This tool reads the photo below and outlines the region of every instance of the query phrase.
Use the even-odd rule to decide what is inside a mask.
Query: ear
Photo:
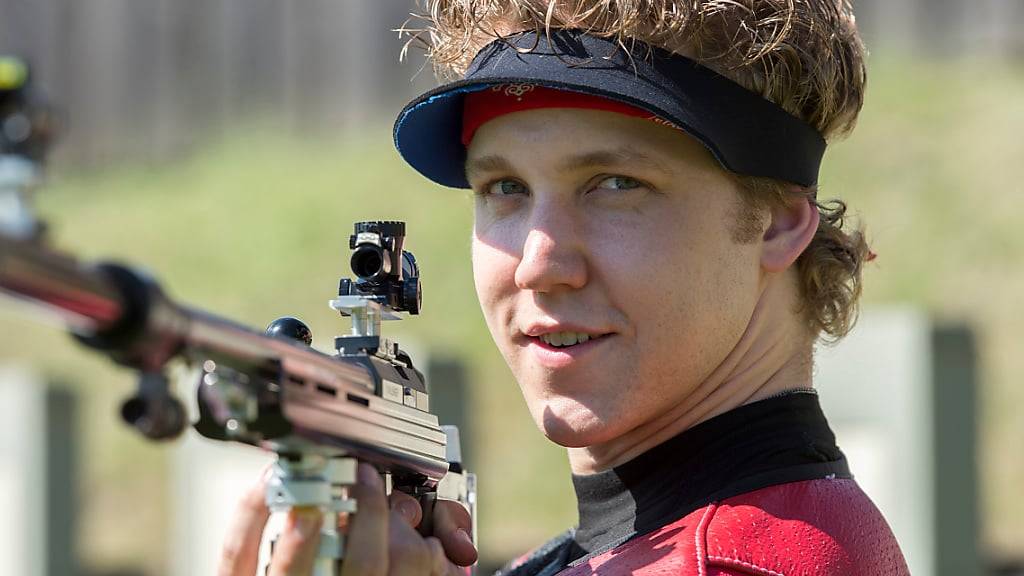
[[[820,217],[819,211],[811,198],[798,197],[772,209],[770,215],[771,221],[762,238],[761,266],[763,270],[770,273],[781,272],[790,267],[809,244],[818,228]]]

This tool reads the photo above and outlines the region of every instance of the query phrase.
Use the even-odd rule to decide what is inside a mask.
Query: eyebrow
[[[655,169],[666,173],[670,172],[666,165],[652,157],[643,153],[627,147],[620,147],[615,149],[605,150],[599,150],[578,154],[567,158],[559,168],[569,171],[604,166],[618,166],[627,165]]]
[[[563,161],[558,169],[566,171],[577,171],[597,167],[626,166],[639,166],[644,168],[657,170],[668,175],[672,171],[662,162],[650,156],[626,147],[620,147],[614,149],[596,150],[573,155]],[[467,160],[465,171],[468,180],[485,173],[500,172],[509,172],[513,171],[512,163],[503,156],[495,154]]]
[[[507,159],[499,155],[489,155],[471,159],[468,159],[465,165],[465,173],[467,180],[472,180],[474,176],[488,173],[499,172],[512,172],[512,165]]]

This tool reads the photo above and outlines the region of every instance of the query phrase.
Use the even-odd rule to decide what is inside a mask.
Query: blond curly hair
[[[863,103],[866,81],[865,50],[858,33],[849,0],[420,0],[422,8],[401,30],[410,37],[406,46],[420,44],[441,78],[460,78],[479,49],[494,40],[522,30],[549,31],[558,28],[580,28],[595,36],[612,38],[625,48],[637,41],[686,55],[773,102],[818,130],[828,142],[851,132]],[[848,333],[856,319],[863,263],[871,257],[862,229],[849,227],[843,201],[816,202],[817,189],[775,180],[733,175],[743,198],[735,234],[736,241],[752,241],[762,228],[766,210],[801,197],[815,202],[821,216],[818,232],[796,263],[803,298],[802,311],[812,335],[834,342]]]

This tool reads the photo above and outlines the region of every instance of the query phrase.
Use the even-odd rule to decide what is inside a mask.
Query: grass
[[[95,173],[59,174],[39,198],[40,209],[53,226],[55,243],[86,257],[110,257],[148,265],[173,296],[258,327],[281,315],[297,315],[309,323],[321,349],[346,326],[326,308],[340,275],[347,274],[347,239],[353,220],[402,219],[409,223],[407,246],[416,253],[425,274],[424,314],[386,329],[413,348],[465,358],[471,369],[476,458],[480,475],[483,548],[493,559],[510,557],[574,522],[575,514],[563,451],[546,443],[533,426],[512,379],[490,341],[475,302],[468,253],[472,203],[464,192],[436,190],[405,166],[391,149],[385,124],[371,126],[360,141],[282,141],[278,131],[256,128],[241,130],[179,162],[158,167],[122,166]],[[1014,457],[1024,436],[1024,423],[1016,415],[1024,397],[1015,375],[1024,320],[1024,236],[1016,220],[1024,207],[1024,193],[1014,170],[1024,156],[1024,72],[992,62],[875,62],[867,106],[853,138],[833,147],[826,160],[822,197],[842,196],[864,222],[880,259],[867,270],[866,303],[915,303],[947,321],[968,320],[977,329],[983,361],[982,420],[983,509],[988,543],[1001,550],[1024,549],[1024,502],[1011,497],[1024,482],[1024,461]],[[156,574],[167,571],[166,514],[172,504],[159,498],[167,471],[163,449],[137,439],[118,422],[116,406],[132,386],[131,376],[76,348],[61,334],[4,313],[1,356],[36,365],[80,392],[82,399],[82,553],[92,566],[139,565]],[[154,502],[114,516],[125,502]]]

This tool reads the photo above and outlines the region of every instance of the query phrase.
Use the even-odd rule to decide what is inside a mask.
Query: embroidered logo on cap
[[[514,84],[502,84],[494,86],[491,90],[494,92],[503,92],[505,96],[516,97],[517,102],[522,100],[522,96],[535,89],[535,84],[523,83],[516,83]]]

